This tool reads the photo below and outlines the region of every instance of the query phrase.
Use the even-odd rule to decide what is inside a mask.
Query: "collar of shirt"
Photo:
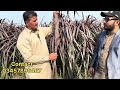
[[[26,32],[30,34],[33,33],[38,33],[39,30],[37,28],[37,31],[33,31],[25,27]]]
[[[109,32],[111,33],[107,32],[106,35],[111,36],[111,35],[115,35],[117,33],[113,32]]]

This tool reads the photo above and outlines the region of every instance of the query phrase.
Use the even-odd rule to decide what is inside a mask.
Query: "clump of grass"
[[[0,66],[0,73],[1,71],[0,76],[2,78],[9,78],[13,77],[11,73],[2,73],[3,68],[9,68],[9,69],[13,67],[10,66],[11,62],[22,62],[23,60],[22,56],[21,55],[18,51],[16,47],[16,44],[18,37],[24,26],[22,25],[19,26],[14,24],[12,20],[12,22],[8,21],[10,20],[4,19],[2,21],[1,19],[0,28],[0,63],[1,61]]]
[[[96,37],[102,29],[103,28],[101,22],[99,21],[94,17],[90,15],[85,19],[84,18],[79,21],[77,20],[72,20],[67,16],[61,14],[61,18],[59,19],[59,23],[55,24],[53,28],[53,34],[49,36],[48,36],[47,40],[50,52],[56,52],[60,55],[59,56],[57,60],[53,66],[53,70],[54,78],[72,79],[87,79],[89,78],[87,74],[88,68],[91,61],[92,55],[93,55],[93,51],[95,46],[95,41]],[[54,68],[57,70],[56,72],[54,69]]]

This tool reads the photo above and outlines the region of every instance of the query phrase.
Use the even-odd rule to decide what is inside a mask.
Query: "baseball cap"
[[[109,17],[113,17],[117,19],[120,19],[120,11],[111,11],[107,12],[101,12],[101,16],[104,17],[108,16]]]

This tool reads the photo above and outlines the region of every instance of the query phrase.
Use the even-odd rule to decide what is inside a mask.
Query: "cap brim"
[[[107,17],[113,16],[111,13],[101,12],[101,16],[104,17],[109,16]]]

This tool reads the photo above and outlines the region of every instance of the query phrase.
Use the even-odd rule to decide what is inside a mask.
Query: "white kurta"
[[[17,47],[20,52],[24,58],[24,61],[27,62],[32,62],[37,64],[35,65],[33,65],[29,67],[25,67],[31,69],[33,68],[35,68],[33,69],[38,68],[42,70],[38,73],[30,73],[26,72],[26,78],[29,79],[51,79],[51,68],[49,60],[49,53],[47,45],[45,38],[46,36],[52,32],[52,28],[51,26],[49,27],[39,27],[38,30],[39,31],[33,32],[30,30],[26,28],[22,31],[18,38],[17,45]],[[42,61],[47,61],[47,62],[40,64],[37,63]]]

